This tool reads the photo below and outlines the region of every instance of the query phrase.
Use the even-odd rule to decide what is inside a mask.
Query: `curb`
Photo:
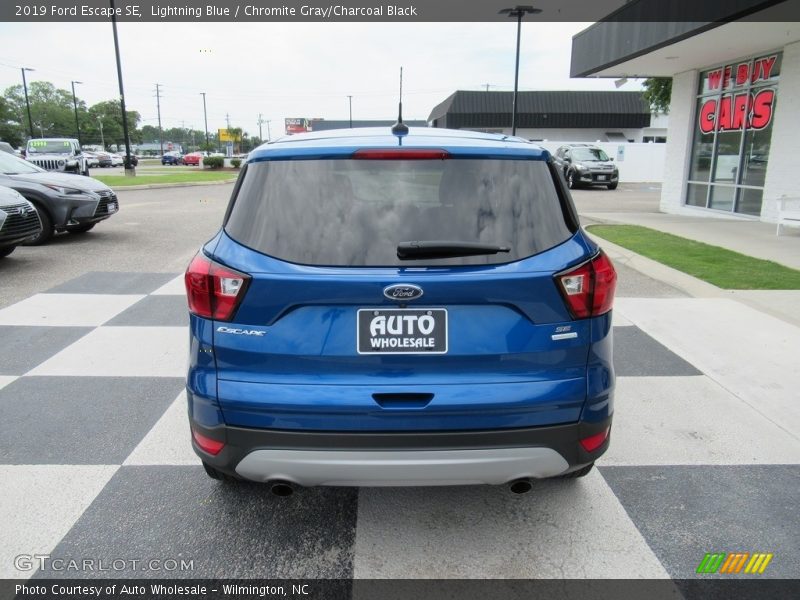
[[[237,179],[233,179],[224,181],[198,182],[170,183],[162,184],[148,184],[142,185],[122,186],[113,188],[115,193],[127,191],[174,188],[202,186],[233,184]]]

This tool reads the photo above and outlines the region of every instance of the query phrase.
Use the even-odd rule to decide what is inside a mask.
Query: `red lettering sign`
[[[712,133],[715,129],[720,132],[731,131],[739,131],[743,129],[751,129],[760,130],[766,128],[771,122],[774,107],[775,89],[763,89],[754,95],[745,93],[733,95],[727,95],[720,98],[708,98],[701,106],[699,112],[699,130],[704,134]]]
[[[726,90],[733,86],[742,86],[746,84],[748,80],[752,83],[769,80],[777,60],[777,54],[772,56],[756,59],[752,63],[752,68],[750,62],[733,65],[727,65],[721,68],[708,72],[706,76],[708,90]]]

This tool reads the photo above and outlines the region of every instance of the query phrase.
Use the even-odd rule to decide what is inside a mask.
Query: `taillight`
[[[213,262],[201,253],[198,253],[191,262],[185,274],[185,283],[190,312],[202,317],[225,321],[231,320],[250,280],[250,276]]]
[[[212,439],[192,429],[192,434],[195,442],[200,449],[209,454],[215,456],[221,451],[225,444],[220,441]]]
[[[613,265],[608,257],[601,251],[593,259],[574,268],[569,271],[561,273],[556,276],[558,286],[573,317],[577,319],[598,316],[610,311],[613,305],[617,276]]]
[[[606,428],[606,429],[598,433],[580,440],[580,444],[586,452],[592,452],[601,447],[608,437],[610,428]]]

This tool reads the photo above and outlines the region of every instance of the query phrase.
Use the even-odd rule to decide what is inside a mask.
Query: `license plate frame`
[[[357,310],[356,321],[356,350],[359,355],[440,355],[447,354],[449,349],[449,316],[447,308],[431,307],[418,308],[361,308]],[[388,317],[417,317],[411,326],[414,334],[406,333],[409,329],[409,320],[400,319],[401,334],[390,333],[374,336],[370,330],[370,325],[373,317],[383,316],[388,318],[384,321],[384,326],[388,331],[389,323]],[[433,317],[433,329],[428,333],[417,332],[420,322],[419,317]],[[392,346],[391,340],[386,342],[387,348],[375,348],[372,344],[372,339],[398,340],[397,345]],[[424,344],[426,339],[433,339],[432,347],[417,346],[416,339],[423,340],[420,344]],[[409,346],[400,346],[407,343],[399,340],[412,340]],[[394,321],[392,326],[397,327],[398,323]]]

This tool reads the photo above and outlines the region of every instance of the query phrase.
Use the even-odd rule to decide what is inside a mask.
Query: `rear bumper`
[[[253,481],[283,480],[302,485],[343,485],[366,486],[501,484],[521,478],[544,478],[563,474],[580,468],[600,457],[608,447],[609,439],[593,452],[585,452],[578,441],[606,430],[611,424],[611,417],[598,423],[582,422],[552,426],[508,430],[429,432],[321,432],[268,430],[221,426],[206,428],[192,421],[192,427],[204,436],[225,442],[222,452],[215,456],[205,453],[193,442],[193,447],[203,461],[223,472]]]

